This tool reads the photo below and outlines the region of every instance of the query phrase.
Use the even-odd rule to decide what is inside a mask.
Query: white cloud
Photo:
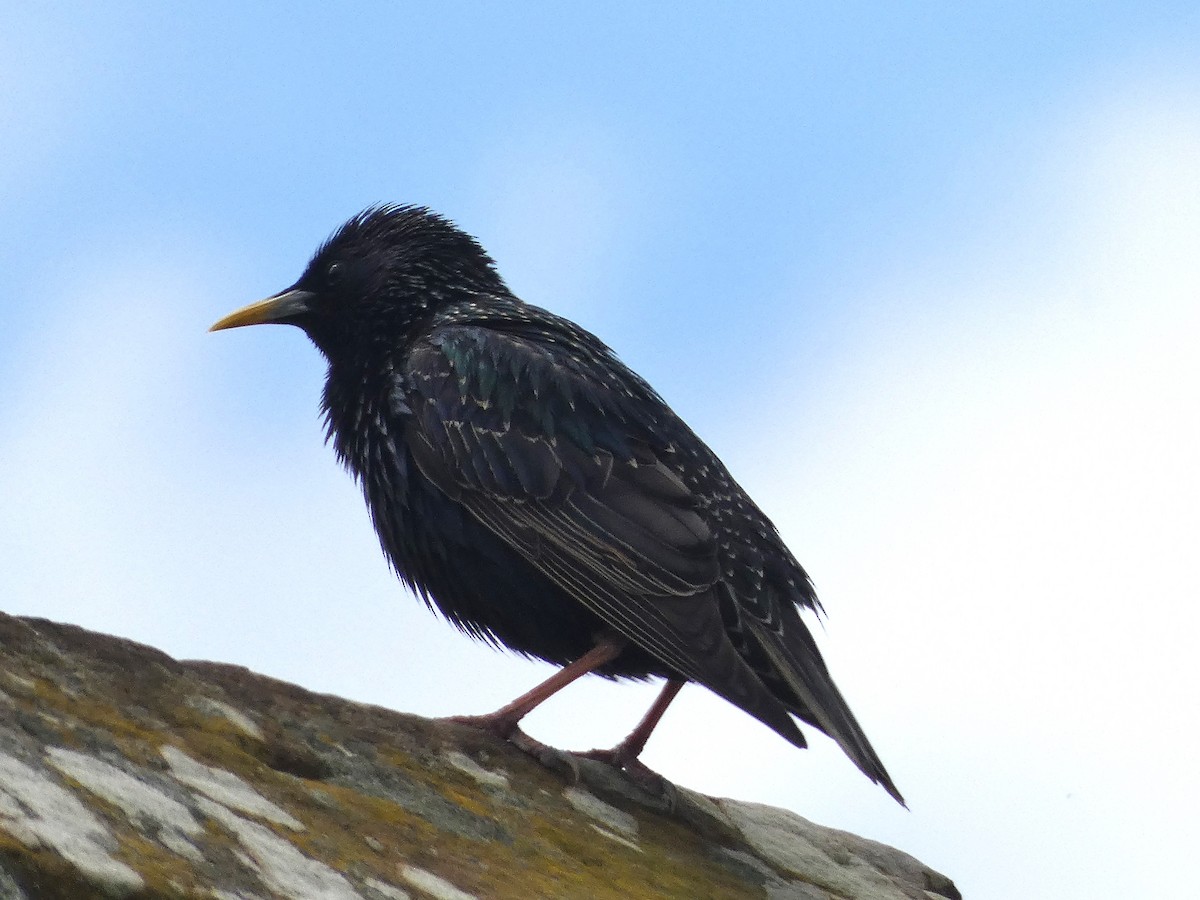
[[[930,855],[977,860],[978,870],[951,873],[1006,896],[1095,896],[1125,884],[1133,894],[1169,893],[1169,879],[1152,859],[1186,853],[1183,842],[1200,790],[1187,737],[1200,727],[1194,695],[1200,669],[1191,642],[1200,625],[1195,549],[1200,538],[1200,362],[1195,351],[1200,330],[1200,109],[1193,92],[1122,96],[1078,122],[1033,170],[1021,208],[1037,241],[1006,238],[1011,225],[997,222],[995,241],[976,233],[946,240],[946,262],[915,260],[913,271],[954,271],[949,283],[892,271],[874,288],[869,305],[888,320],[865,338],[811,417],[828,425],[799,491],[764,497],[803,559],[821,560],[816,574],[832,615],[825,646],[848,694],[918,812],[905,822],[889,817],[866,828],[911,850],[928,843]],[[1011,845],[992,869],[964,844]],[[930,844],[930,821],[963,822],[963,830]],[[793,478],[782,462],[762,483]],[[820,819],[811,797],[795,794],[793,801]],[[1011,874],[1011,859],[1021,859],[1018,881]],[[1130,858],[1145,844],[1144,865]]]
[[[1075,896],[1171,893],[1159,859],[1181,859],[1198,788],[1185,735],[1194,729],[1196,586],[1200,381],[1195,351],[1200,305],[1200,121],[1195,93],[1154,91],[1117,98],[1064,130],[993,234],[947,235],[944,252],[887,275],[859,304],[883,312],[822,389],[823,405],[805,411],[804,471],[782,454],[741,475],[815,574],[831,613],[825,645],[835,674],[915,810],[903,814],[823,739],[803,755],[736,710],[692,687],[651,742],[646,760],[685,785],[794,807],[813,818],[889,840],[950,870],[971,896]],[[487,711],[529,686],[544,670],[483,651],[420,609],[387,572],[355,490],[321,445],[315,409],[321,366],[312,354],[285,362],[288,400],[315,411],[270,434],[235,421],[234,390],[245,414],[265,416],[277,400],[261,383],[304,338],[284,329],[208,336],[203,331],[230,292],[196,267],[196,245],[130,241],[63,268],[79,272],[46,301],[56,312],[10,370],[23,378],[0,426],[1,568],[7,610],[46,615],[153,642],[172,653],[237,662],[317,688],[427,714]],[[601,170],[621,159],[600,136],[574,126],[501,150],[497,222],[490,243],[525,292],[567,312],[583,303],[620,212]],[[531,732],[563,746],[612,743],[636,720],[655,689],[582,682],[532,716]],[[237,384],[220,384],[222,354],[253,362]],[[1034,238],[1013,238],[1012,215],[1022,216]]]
[[[176,398],[187,394],[179,379],[185,346],[170,326],[173,307],[159,298],[175,296],[187,282],[186,271],[159,264],[139,264],[124,256],[105,271],[84,261],[77,277],[63,289],[64,303],[48,298],[51,312],[42,332],[17,350],[22,362],[11,369],[22,380],[13,391],[17,401],[7,411],[0,439],[7,464],[0,475],[8,513],[0,524],[6,533],[3,545],[14,557],[5,567],[10,596],[47,605],[89,603],[101,620],[120,622],[137,598],[167,594],[171,586],[157,574],[153,552],[159,517],[169,511],[167,486],[153,419],[164,415],[177,422]],[[120,570],[124,590],[109,592],[105,585],[114,570]]]

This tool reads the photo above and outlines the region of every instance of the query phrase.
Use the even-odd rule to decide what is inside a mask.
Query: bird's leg
[[[551,750],[522,733],[518,727],[521,720],[544,701],[576,680],[616,658],[625,647],[625,640],[612,635],[601,635],[591,650],[532,689],[496,711],[485,715],[450,717],[450,721],[486,730],[536,755]]]
[[[642,719],[629,735],[614,747],[608,750],[594,750],[577,755],[587,758],[605,762],[625,771],[639,781],[649,784],[660,785],[663,779],[638,760],[652,732],[675,697],[684,685],[685,681],[672,679],[667,681],[657,698]]]

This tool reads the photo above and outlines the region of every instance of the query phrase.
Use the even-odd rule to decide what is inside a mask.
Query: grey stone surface
[[[607,766],[584,759],[553,771],[482,732],[323,696],[228,665],[178,662],[151,648],[52,622],[0,616],[0,900],[106,897],[215,897],[224,900],[469,900],[473,898],[772,898],[776,900],[958,900],[953,882],[899,850],[812,823],[786,810],[703,796],[678,787],[653,796]]]

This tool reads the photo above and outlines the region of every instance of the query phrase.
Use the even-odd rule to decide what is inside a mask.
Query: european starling
[[[295,285],[219,320],[212,330],[262,323],[286,323],[302,328],[329,362],[322,407],[335,453],[360,484],[384,552],[401,579],[460,629],[477,638],[565,667],[541,685],[494,713],[465,720],[511,739],[529,741],[517,728],[524,714],[588,671],[615,678],[664,677],[666,688],[638,727],[613,750],[595,754],[632,772],[651,730],[684,682],[699,683],[761,721],[799,748],[807,745],[796,718],[828,734],[870,779],[904,802],[833,681],[800,612],[821,611],[811,581],[772,525],[705,443],[599,339],[576,324],[514,297],[477,241],[428,208],[383,205],[354,216],[320,247]]]

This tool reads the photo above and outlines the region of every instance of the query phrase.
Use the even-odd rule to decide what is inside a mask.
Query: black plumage
[[[760,720],[797,746],[806,746],[796,718],[830,735],[867,776],[904,802],[832,680],[800,612],[820,609],[810,580],[769,521],[710,450],[647,384],[587,330],[513,296],[475,239],[423,207],[389,206],[370,209],[347,222],[319,249],[293,287],[218,321],[213,330],[263,322],[289,323],[303,329],[329,361],[322,407],[336,455],[359,481],[383,548],[400,578],[468,634],[565,667],[564,674],[489,717],[476,720],[511,736],[521,717],[559,687],[590,670],[614,677],[665,677],[669,687],[642,727],[608,757],[629,767],[681,682],[698,682]]]

